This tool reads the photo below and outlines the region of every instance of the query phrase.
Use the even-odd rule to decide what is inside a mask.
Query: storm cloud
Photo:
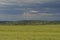
[[[0,19],[1,21],[4,20],[2,21],[6,20],[4,21],[9,20],[7,21],[14,20],[60,20],[60,0],[0,0]]]

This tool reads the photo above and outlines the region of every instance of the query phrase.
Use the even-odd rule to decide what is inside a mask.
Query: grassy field
[[[60,25],[0,25],[0,40],[60,40]]]

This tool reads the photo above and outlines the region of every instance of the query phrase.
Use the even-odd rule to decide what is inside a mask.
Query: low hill
[[[9,24],[20,25],[39,25],[50,24],[60,24],[60,21],[52,21],[40,20],[21,20],[19,21],[0,21],[0,24]]]

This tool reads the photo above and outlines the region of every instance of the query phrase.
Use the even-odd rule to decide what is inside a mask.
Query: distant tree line
[[[10,25],[41,25],[52,24],[60,24],[60,21],[51,21],[39,20],[22,20],[20,21],[0,21],[0,25],[1,24],[7,25],[5,24]]]

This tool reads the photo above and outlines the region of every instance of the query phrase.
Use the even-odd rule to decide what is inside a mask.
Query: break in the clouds
[[[12,20],[60,20],[60,0],[0,0],[0,20],[2,21],[6,20],[5,21],[7,20],[9,21]]]

